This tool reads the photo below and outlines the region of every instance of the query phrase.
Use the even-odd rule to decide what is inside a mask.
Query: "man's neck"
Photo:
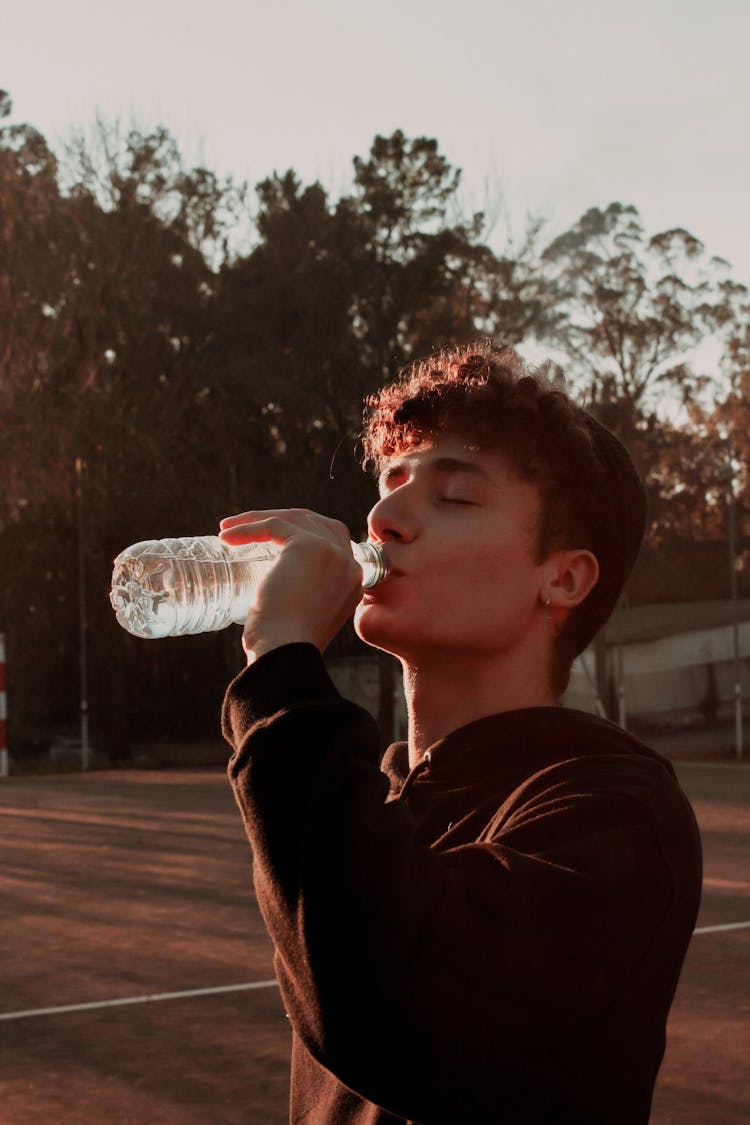
[[[427,748],[450,733],[475,720],[506,711],[538,706],[553,706],[558,702],[549,686],[547,669],[538,659],[520,660],[515,656],[512,662],[505,660],[488,661],[485,656],[473,660],[464,654],[451,653],[441,656],[434,653],[428,663],[402,661],[409,730],[409,762],[411,768],[419,761]]]

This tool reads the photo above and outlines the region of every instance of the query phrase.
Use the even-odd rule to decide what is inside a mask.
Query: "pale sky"
[[[487,179],[501,186],[513,228],[520,234],[527,211],[543,211],[556,234],[589,207],[619,200],[637,205],[650,232],[682,225],[704,241],[709,252],[731,260],[736,278],[750,285],[750,140],[750,0],[458,0],[367,0],[267,0],[127,0],[6,0],[0,11],[0,85],[14,98],[13,122],[33,123],[56,149],[73,126],[89,127],[96,113],[145,125],[164,124],[176,135],[187,158],[254,184],[272,172],[295,168],[305,183],[319,177],[335,196],[346,188],[353,155],[366,155],[374,135],[402,128],[408,136],[435,136],[445,157],[463,170],[467,203],[482,207]]]

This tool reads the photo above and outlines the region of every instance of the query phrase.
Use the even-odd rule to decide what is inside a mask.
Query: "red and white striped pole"
[[[0,777],[7,777],[9,773],[9,761],[7,745],[7,711],[5,681],[5,639],[4,634],[0,633]]]

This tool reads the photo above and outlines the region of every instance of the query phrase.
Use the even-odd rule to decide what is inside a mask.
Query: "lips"
[[[391,551],[389,546],[383,545],[383,552],[384,552],[387,564],[387,573],[384,582],[393,577],[399,577],[403,576],[403,572],[399,567],[395,565]]]
[[[362,603],[367,604],[371,602],[376,602],[383,596],[385,596],[388,589],[392,588],[393,584],[406,577],[403,572],[397,568],[389,567],[388,574],[374,586],[363,591]]]
[[[404,572],[397,568],[390,566],[388,570],[387,574],[380,584],[381,585],[392,581],[404,577]]]
[[[384,543],[377,542],[377,545],[384,556],[385,568],[385,575],[377,581],[375,585],[369,588],[373,589],[384,584],[394,577],[399,577],[402,573],[398,568],[393,565],[392,557],[390,551]]]

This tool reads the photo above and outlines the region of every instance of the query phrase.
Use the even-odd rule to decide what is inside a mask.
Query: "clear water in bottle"
[[[214,535],[140,542],[126,549],[114,561],[110,600],[119,623],[135,636],[151,639],[220,630],[234,623],[244,622],[255,595],[258,584],[281,550],[277,543],[252,543],[230,548]],[[352,544],[353,553],[363,570],[363,587],[370,587],[386,575],[387,563],[381,547],[373,543]]]

